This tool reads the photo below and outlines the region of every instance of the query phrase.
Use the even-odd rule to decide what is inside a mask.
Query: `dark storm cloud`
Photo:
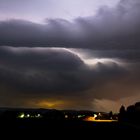
[[[26,101],[34,98],[40,100],[43,98],[50,98],[54,99],[58,97],[65,101],[72,100],[67,107],[73,107],[85,105],[87,107],[92,108],[92,103],[94,99],[108,99],[113,100],[132,95],[137,95],[140,91],[139,87],[140,79],[139,75],[140,67],[140,2],[137,0],[121,0],[119,4],[114,8],[102,7],[98,12],[96,16],[84,18],[80,17],[71,22],[66,20],[60,19],[46,20],[46,24],[39,24],[27,21],[19,20],[0,21],[0,98],[0,105],[11,104],[9,105],[17,104],[18,106],[22,103],[26,105]],[[89,59],[94,61],[98,60],[96,65],[89,65],[85,62]],[[108,59],[114,61],[108,62],[103,62],[99,59]],[[101,101],[100,100],[96,100],[97,104]],[[18,102],[11,102],[15,99]],[[69,50],[65,48],[74,48]]]
[[[23,46],[42,46],[47,47],[45,46],[52,47],[56,46],[63,47],[76,47],[81,48],[104,49],[108,49],[106,48],[115,49],[124,49],[132,48],[130,49],[139,48],[140,40],[140,2],[136,0],[133,1],[129,0],[122,0],[115,8],[103,7],[99,10],[96,16],[84,18],[77,18],[74,22],[70,22],[66,20],[61,19],[47,20],[45,25],[41,24],[32,23],[27,21],[18,20],[0,21],[0,45]]]
[[[8,47],[4,46],[0,48],[0,83],[5,87],[9,87],[14,89],[12,90],[18,90],[21,94],[21,92],[31,94],[40,93],[38,94],[46,94],[46,96],[51,96],[51,94],[65,94],[65,96],[73,96],[77,92],[84,91],[92,87],[97,87],[98,83],[103,84],[106,80],[110,81],[117,78],[119,76],[124,74],[124,68],[120,67],[117,63],[113,62],[109,64],[98,63],[95,68],[91,68],[85,64],[83,60],[77,55],[64,49],[42,48],[22,48]],[[67,92],[71,93],[67,95]]]
[[[68,84],[72,85],[72,81],[76,80],[78,76],[78,71],[80,71],[80,67],[82,68],[83,63],[82,62],[78,57],[65,51],[49,50],[44,51],[44,50],[40,51],[37,49],[28,49],[24,49],[20,51],[12,51],[15,49],[8,47],[9,48],[3,47],[0,52],[1,54],[0,56],[2,64],[1,65],[1,79],[2,79],[1,83],[4,83],[2,82],[4,79],[6,84],[12,84],[17,88],[22,88],[22,90],[27,90],[29,89],[34,91],[35,92],[36,90],[40,91],[40,92],[44,90],[47,91],[57,91],[60,87],[60,91],[62,89],[66,90],[65,89]],[[76,85],[74,85],[68,90],[72,90],[72,88]],[[79,73],[79,77],[80,79],[80,75]],[[73,77],[70,76],[73,75]]]

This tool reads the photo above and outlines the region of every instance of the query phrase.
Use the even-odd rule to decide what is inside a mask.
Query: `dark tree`
[[[122,105],[120,109],[120,113],[125,113],[125,111],[126,111],[124,106]]]
[[[124,106],[122,105],[119,112],[119,121],[124,121],[126,118],[126,111]]]
[[[109,119],[112,119],[113,113],[111,110],[109,113]]]

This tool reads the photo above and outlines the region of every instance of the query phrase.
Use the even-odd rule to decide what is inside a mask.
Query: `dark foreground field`
[[[140,132],[140,128],[138,126],[130,124],[126,124],[117,122],[109,122],[111,123],[105,122],[96,122],[76,121],[55,121],[35,120],[12,120],[7,121],[3,120],[4,121],[0,121],[0,126],[4,133],[5,132],[7,133],[12,132],[14,133],[11,133],[16,135],[19,134],[22,136],[30,135],[34,136],[38,135],[42,136],[57,137],[59,138],[66,135],[67,137],[68,138],[78,136],[79,138],[84,136],[89,137],[94,136],[103,137],[103,135],[106,135],[108,138],[114,136],[112,137],[123,136],[128,136],[135,133],[139,133]]]

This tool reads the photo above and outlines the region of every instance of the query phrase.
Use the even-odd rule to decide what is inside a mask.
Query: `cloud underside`
[[[0,78],[1,100],[1,105],[22,106],[46,107],[53,108],[51,107],[60,108],[80,108],[89,109],[93,108],[93,103],[94,99],[99,99],[118,100],[125,97],[135,95],[139,92],[139,77],[137,74],[139,73],[138,60],[134,63],[134,60],[129,62],[129,55],[126,55],[125,59],[121,58],[121,54],[118,53],[117,59],[109,56],[109,52],[103,52],[92,51],[95,56],[91,58],[91,50],[88,57],[88,50],[84,58],[83,52],[86,52],[80,49],[80,50],[61,48],[50,48],[32,47],[34,48],[26,47],[19,47],[1,46],[0,51]],[[101,57],[102,52],[108,57]],[[86,62],[90,60],[90,64]]]
[[[139,1],[135,0],[132,3],[132,0],[122,0],[115,8],[103,7],[99,9],[98,13],[94,16],[84,18],[80,17],[76,19],[72,22],[62,19],[47,19],[45,24],[36,24],[28,21],[18,20],[0,21],[0,45],[21,46],[27,46],[36,47],[40,46],[49,47],[70,47],[79,48],[102,49],[134,49],[138,49],[140,42],[140,31],[139,27],[140,23],[140,8]]]
[[[104,110],[110,109],[111,103],[118,107],[125,100],[130,102],[129,96],[137,97],[140,90],[139,86],[140,80],[139,74],[140,64],[140,4],[138,0],[130,1],[132,0],[121,0],[116,7],[112,8],[104,7],[100,8],[96,16],[84,18],[80,17],[71,22],[61,19],[47,19],[45,24],[38,24],[27,21],[19,20],[0,21],[0,99],[0,106],[40,106],[60,108],[75,108],[94,109],[98,110],[103,109],[103,104],[107,106]],[[118,100],[117,104],[114,100]]]

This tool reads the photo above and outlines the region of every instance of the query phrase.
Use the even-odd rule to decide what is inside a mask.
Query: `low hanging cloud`
[[[72,49],[58,48],[45,48],[37,47],[39,48],[21,47],[1,46],[0,51],[0,75],[1,105],[10,106],[39,106],[46,105],[47,108],[51,105],[54,105],[54,107],[59,108],[56,104],[61,102],[61,108],[75,108],[75,107],[88,109],[88,108],[92,107],[92,100],[95,98],[99,98],[103,97],[108,98],[112,98],[113,95],[108,94],[103,92],[101,89],[104,90],[103,86],[108,84],[114,81],[118,80],[118,84],[120,82],[119,78],[126,78],[128,74],[127,69],[123,65],[119,65],[120,62],[112,58],[108,58],[107,60],[101,61],[103,58],[101,60],[97,58],[92,58],[92,61],[96,60],[98,62],[92,64],[84,63],[88,60],[81,55]],[[118,95],[117,99],[118,98],[122,95]],[[58,99],[60,100],[58,103]],[[79,104],[77,107],[77,103]]]
[[[18,46],[39,47],[37,46],[52,47],[62,47],[79,48],[102,49],[134,49],[138,49],[140,42],[140,27],[139,29],[140,21],[140,2],[137,0],[131,1],[133,0],[121,0],[115,8],[104,7],[100,8],[96,15],[94,16],[83,18],[81,17],[77,18],[72,22],[62,19],[48,19],[45,24],[38,24],[27,21],[19,20],[0,21],[0,45]]]
[[[109,64],[99,63],[97,62],[96,66],[92,67],[88,66],[79,56],[65,49],[61,48],[22,48],[8,47],[4,46],[0,48],[0,58],[1,62],[0,69],[0,82],[2,85],[5,84],[8,86],[12,86],[21,91],[26,91],[31,93],[42,92],[43,94],[47,92],[55,93],[60,92],[79,92],[82,90],[86,90],[95,84],[97,79],[103,82],[106,78],[111,80],[119,75],[124,73],[124,68],[119,66],[116,62],[110,62]]]

